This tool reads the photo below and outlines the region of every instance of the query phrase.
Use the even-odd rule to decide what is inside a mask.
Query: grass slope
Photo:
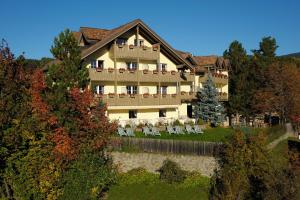
[[[183,183],[177,184],[171,184],[165,183],[159,180],[159,175],[147,172],[143,170],[134,170],[125,174],[121,174],[119,178],[118,184],[112,187],[109,191],[107,196],[107,200],[157,200],[161,199],[168,200],[203,200],[208,199],[209,182],[209,178],[198,175],[190,175]]]

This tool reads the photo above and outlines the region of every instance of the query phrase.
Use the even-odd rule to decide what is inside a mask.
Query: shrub
[[[180,183],[184,181],[186,177],[187,173],[183,170],[180,168],[178,164],[168,159],[164,161],[163,164],[158,171],[160,174],[160,180],[164,181],[168,183]]]
[[[182,126],[183,124],[177,119],[172,123],[173,125],[174,126]]]

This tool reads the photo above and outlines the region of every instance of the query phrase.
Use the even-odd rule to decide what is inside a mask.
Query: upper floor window
[[[163,86],[159,87],[157,85],[157,94],[167,94],[167,86]]]
[[[167,64],[163,63],[160,63],[159,66],[159,70],[162,71],[167,71]]]
[[[126,63],[127,67],[127,70],[137,70],[137,62],[128,62]]]
[[[123,38],[117,38],[116,40],[116,44],[120,45],[124,45],[127,44],[127,39]]]
[[[104,61],[102,60],[91,60],[91,68],[98,68],[103,69],[104,65]]]
[[[94,94],[100,94],[100,95],[104,94],[104,86],[102,85],[96,85],[94,88]]]
[[[144,44],[144,40],[142,39],[138,39],[140,40],[135,39],[134,41],[134,45],[137,46],[143,46]]]
[[[97,63],[97,68],[103,69],[104,67],[104,61],[102,60],[98,60]]]
[[[127,94],[137,94],[137,86],[126,86]]]

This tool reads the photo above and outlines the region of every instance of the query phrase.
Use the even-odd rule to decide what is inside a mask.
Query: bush
[[[178,164],[168,159],[164,161],[163,164],[158,171],[160,174],[160,180],[164,181],[168,183],[180,183],[184,181],[186,177],[187,173],[183,170],[180,168]]]
[[[183,124],[177,119],[171,124],[174,126],[182,126]]]
[[[95,200],[100,198],[108,188],[111,184],[115,183],[116,176],[111,166],[111,160],[103,155],[98,154],[89,152],[90,153],[85,153],[80,156],[79,159],[75,160],[63,175],[63,176],[60,182],[63,190],[63,195],[59,198],[64,200],[83,199]]]

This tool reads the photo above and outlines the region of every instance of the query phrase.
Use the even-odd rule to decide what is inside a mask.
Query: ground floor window
[[[161,109],[160,111],[159,109],[159,117],[166,117],[166,110],[165,109]]]
[[[135,118],[137,118],[137,111],[135,110],[129,110],[129,117],[130,119]]]

